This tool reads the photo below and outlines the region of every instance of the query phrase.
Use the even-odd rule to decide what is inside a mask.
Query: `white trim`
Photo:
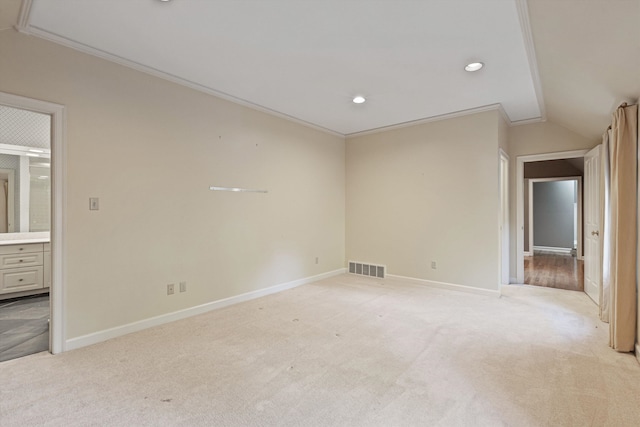
[[[501,113],[510,126],[511,123],[501,104],[493,104],[484,106],[457,111],[410,121],[357,132],[351,133],[344,135],[346,139],[374,134],[409,127],[428,123],[471,115],[489,111],[502,110]]]
[[[567,254],[571,254],[572,248],[549,247],[547,247],[549,246],[534,246],[534,251],[542,251],[558,253]]]
[[[535,48],[530,22],[527,0],[516,0],[516,6],[520,23],[524,44],[527,55],[531,76],[541,116],[541,121],[546,121],[546,112],[541,81],[539,73]],[[528,121],[523,121],[518,122],[515,124],[525,124],[525,122],[531,123]]]
[[[539,118],[534,118],[515,121],[512,121],[510,125],[512,127],[530,124],[537,123],[545,122],[547,121],[545,117],[537,117]]]
[[[398,279],[412,282],[419,285],[424,285],[435,288],[456,291],[494,297],[500,297],[500,293],[499,290],[492,290],[468,286],[436,281],[415,278],[390,274],[386,274],[388,278]]]
[[[51,115],[52,132],[51,137],[52,207],[51,205],[52,221],[51,239],[52,247],[52,282],[50,292],[51,315],[50,330],[50,351],[55,354],[65,351],[64,347],[66,330],[65,291],[66,277],[66,247],[64,239],[66,232],[66,219],[65,215],[66,197],[66,161],[65,154],[66,150],[65,129],[66,123],[64,106],[48,102],[0,92],[0,104],[13,107]]]
[[[529,155],[525,155],[516,157],[516,254],[516,270],[517,274],[516,278],[518,283],[524,283],[524,201],[523,197],[524,177],[524,163],[528,162],[583,157],[590,150],[574,150],[570,151],[558,152]]]
[[[29,24],[30,25],[19,28],[21,32],[39,37],[81,52],[90,55],[160,78],[182,86],[183,86],[259,111],[335,136],[344,137],[344,134],[335,131],[266,107],[212,88],[159,70],[86,45],[49,32],[45,30]]]
[[[18,31],[24,33],[29,33],[28,29],[30,17],[30,13],[32,4],[32,0],[23,0],[20,7],[18,19],[17,23],[14,28]]]
[[[65,350],[71,350],[80,348],[139,331],[208,312],[214,310],[265,296],[334,276],[345,274],[346,270],[344,267],[336,270],[309,277],[230,297],[181,310],[145,319],[124,325],[100,331],[67,340],[65,346]]]
[[[528,251],[524,252],[530,254],[531,257],[534,253],[533,247],[534,245],[534,233],[533,208],[533,182],[529,179],[525,179],[525,182],[528,187],[528,194],[527,192],[528,200]]]
[[[529,257],[533,256],[533,253],[530,251],[525,251],[524,254],[525,257]]]
[[[510,284],[517,284],[517,280],[516,277],[512,277],[508,278],[510,279]]]
[[[498,267],[498,272],[499,276],[498,285],[499,292],[501,292],[501,286],[509,284],[510,264],[509,250],[510,243],[509,192],[509,179],[510,159],[507,153],[501,148],[499,148],[499,166],[498,170],[499,180],[499,191],[500,197],[498,217],[499,258]]]
[[[635,347],[635,356],[639,364],[640,362],[640,343],[636,342]]]

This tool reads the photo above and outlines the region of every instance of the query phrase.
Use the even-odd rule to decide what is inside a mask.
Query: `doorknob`
[[[593,231],[592,230],[591,235],[599,236],[599,231]]]

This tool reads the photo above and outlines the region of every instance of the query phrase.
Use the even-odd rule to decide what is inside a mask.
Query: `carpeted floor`
[[[586,426],[640,426],[640,367],[633,355],[616,353],[607,347],[608,326],[597,319],[595,306],[584,293],[525,286],[508,286],[501,299],[431,288],[391,279],[378,280],[344,275],[56,356],[44,353],[0,363],[0,426],[48,425],[80,426],[93,425],[126,426],[148,425],[265,426],[277,425],[306,426]]]

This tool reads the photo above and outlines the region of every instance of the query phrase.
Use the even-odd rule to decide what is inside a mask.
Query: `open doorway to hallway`
[[[582,235],[583,231],[582,218],[583,202],[582,181],[584,173],[584,159],[580,157],[576,158],[526,162],[524,168],[524,284],[579,291],[584,291],[584,267],[582,259],[583,249]]]

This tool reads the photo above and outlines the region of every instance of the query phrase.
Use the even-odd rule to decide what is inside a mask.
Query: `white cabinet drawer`
[[[0,245],[0,255],[9,254],[31,253],[36,252],[43,252],[43,243],[34,243],[32,244],[22,244]]]
[[[0,269],[26,267],[39,266],[43,265],[43,252],[38,252],[36,253],[28,253],[5,255],[0,255]]]
[[[8,269],[4,270],[0,270],[0,294],[14,292],[30,290],[43,288],[43,269],[42,265],[37,267]]]

